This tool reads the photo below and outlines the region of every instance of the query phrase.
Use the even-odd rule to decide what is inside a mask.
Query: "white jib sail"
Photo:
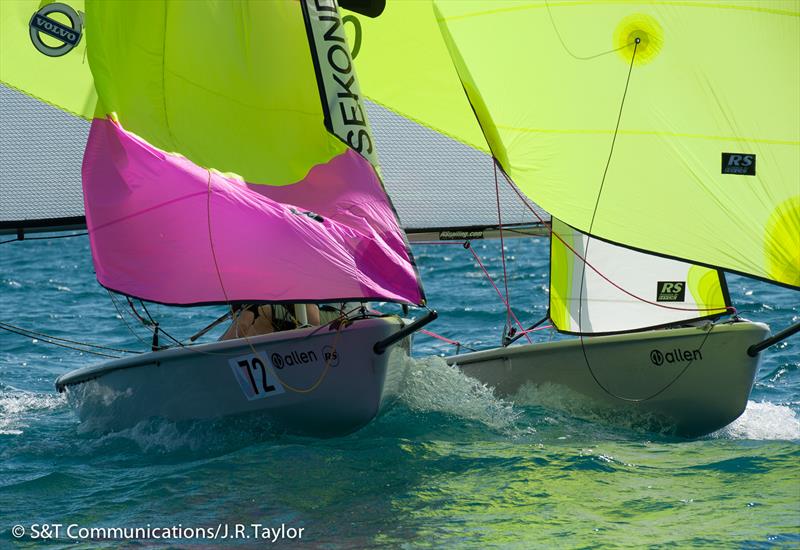
[[[592,238],[553,217],[551,248],[550,315],[557,330],[568,333],[597,334],[633,331],[716,316],[724,314],[730,305],[723,274],[716,270],[689,263],[647,254]]]

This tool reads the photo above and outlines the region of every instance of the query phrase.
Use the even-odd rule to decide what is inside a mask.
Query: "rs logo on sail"
[[[663,302],[667,301],[676,302],[683,302],[685,299],[685,281],[657,281],[657,302]]]
[[[749,175],[756,176],[756,154],[728,153],[722,153],[722,174],[728,174]]]

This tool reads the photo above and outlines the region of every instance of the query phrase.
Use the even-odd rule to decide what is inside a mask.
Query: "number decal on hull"
[[[277,395],[284,393],[284,388],[278,379],[263,352],[256,355],[251,354],[230,359],[229,364],[238,383],[247,399],[252,400],[260,399]]]

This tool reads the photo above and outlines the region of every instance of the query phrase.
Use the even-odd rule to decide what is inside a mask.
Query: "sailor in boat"
[[[270,304],[259,305],[255,304],[243,304],[235,311],[232,323],[220,339],[224,340],[258,335],[298,328],[304,324],[313,325],[320,325],[320,308],[314,304],[296,304],[292,305]],[[301,323],[295,314],[301,307],[305,310],[306,323]]]
[[[224,340],[251,336],[295,329],[304,326],[315,326],[332,322],[342,317],[346,312],[360,307],[366,309],[367,304],[348,302],[334,305],[326,304],[319,307],[314,304],[266,304],[262,305],[254,304],[242,304],[235,310],[233,321],[219,340]],[[305,312],[305,320],[301,313]]]

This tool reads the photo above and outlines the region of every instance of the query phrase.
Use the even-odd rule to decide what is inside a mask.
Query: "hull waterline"
[[[375,343],[397,332],[404,324],[398,317],[356,319],[345,328],[314,327],[189,347],[175,348],[107,362],[67,373],[56,381],[57,390],[65,392],[88,429],[102,431],[121,430],[153,417],[176,421],[209,419],[251,414],[279,430],[321,437],[340,436],[356,430],[368,423],[399,390],[407,365],[410,341],[406,338],[391,346],[381,355],[372,350]]]
[[[763,323],[733,322],[695,327],[648,331],[631,334],[585,338],[574,339],[501,348],[449,357],[448,362],[457,366],[466,374],[494,388],[496,395],[521,402],[541,400],[548,405],[562,407],[569,412],[586,413],[594,417],[687,437],[701,436],[722,428],[740,416],[745,409],[761,357],[749,357],[747,347],[764,339],[770,331]]]

